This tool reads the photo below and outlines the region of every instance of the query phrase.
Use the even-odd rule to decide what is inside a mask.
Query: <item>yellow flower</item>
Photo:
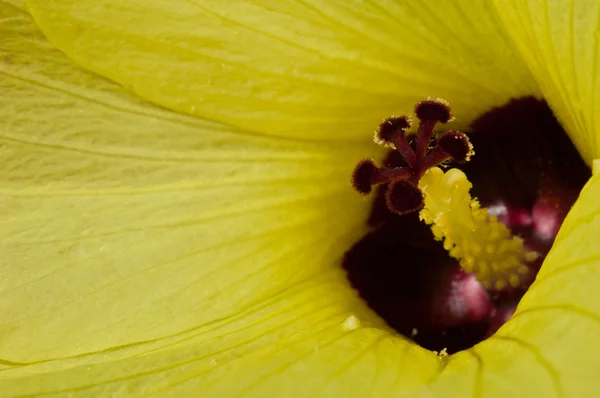
[[[493,106],[527,94],[545,97],[590,166],[600,150],[598,1],[577,0],[413,1],[269,1],[265,0],[193,1],[28,0],[29,11],[20,0],[0,0],[0,396],[245,396],[572,397],[597,396],[600,390],[595,342],[600,341],[600,247],[596,243],[600,225],[600,177],[593,175],[568,217],[537,279],[512,318],[496,335],[472,349],[441,359],[390,331],[354,294],[338,265],[341,256],[362,234],[370,203],[355,196],[347,179],[355,161],[371,155],[370,132],[383,117],[408,112],[415,101],[431,95],[448,99],[463,126]]]

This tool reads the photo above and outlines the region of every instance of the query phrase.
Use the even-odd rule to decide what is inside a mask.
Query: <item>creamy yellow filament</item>
[[[445,248],[453,258],[457,259],[465,272],[473,273],[484,286],[500,290],[510,286],[517,287],[528,270],[526,263],[534,260],[538,255],[534,252],[526,251],[521,238],[511,235],[509,229],[494,216],[490,215],[486,209],[481,207],[476,199],[471,198],[469,191],[472,186],[463,172],[457,169],[451,169],[444,173],[440,168],[435,167],[428,170],[420,180],[419,185],[425,196],[424,208],[420,211],[420,218],[430,226],[436,239],[442,241]]]

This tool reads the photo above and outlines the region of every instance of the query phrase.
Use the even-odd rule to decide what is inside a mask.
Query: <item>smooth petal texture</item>
[[[505,28],[530,68],[546,99],[571,137],[584,159],[590,164],[600,153],[600,78],[600,0],[495,0],[498,12]]]
[[[305,396],[313,391],[380,395],[390,390],[406,395],[438,374],[438,358],[392,334],[366,309],[350,288],[338,263],[342,254],[362,233],[369,202],[350,191],[349,174],[358,157],[366,155],[364,146],[323,144],[262,137],[149,106],[109,81],[79,69],[43,38],[18,1],[0,1],[0,92],[0,138],[2,142],[0,176],[0,396],[42,395],[117,396],[165,395],[182,396],[236,396],[284,389]]]
[[[451,102],[460,126],[465,126],[481,113],[514,97],[540,94],[536,83],[500,28],[492,4],[484,0],[441,1],[434,3],[421,0],[398,1],[242,0],[225,1],[217,0],[124,1],[98,0],[27,0],[36,20],[51,41],[78,63],[131,89],[144,98],[174,110],[232,124],[258,132],[315,139],[370,139],[370,133],[381,120],[394,114],[411,113],[415,103],[427,96],[441,97]]]

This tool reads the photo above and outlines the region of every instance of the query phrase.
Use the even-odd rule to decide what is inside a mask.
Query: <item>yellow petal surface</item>
[[[600,338],[600,309],[593,295],[600,280],[596,236],[600,223],[600,182],[595,175],[572,211],[538,280],[513,319],[493,338],[471,350],[441,360],[388,331],[354,296],[338,266],[341,254],[362,232],[368,204],[348,191],[348,171],[356,160],[366,155],[364,147],[272,139],[149,106],[113,83],[77,68],[43,39],[18,0],[1,0],[0,5],[0,156],[0,297],[0,396],[300,396],[401,396],[414,397],[594,396],[599,390],[593,344]]]
[[[554,1],[550,0],[496,0],[497,9],[504,26],[530,68],[545,97],[567,131],[585,160],[589,163],[600,154],[600,78],[600,23],[600,0],[590,0]]]
[[[366,154],[363,146],[305,143],[297,140],[267,138],[150,106],[105,79],[80,69],[45,40],[20,2],[0,0],[0,141],[0,396],[144,396],[150,394],[176,396],[269,396],[269,391],[357,395],[406,394],[436,376],[441,362],[432,354],[391,333],[361,303],[347,283],[338,262],[345,251],[364,231],[364,220],[370,204],[351,191],[349,180],[353,164]]]
[[[491,4],[484,1],[442,1],[433,3],[425,0],[387,1],[256,0],[206,1],[170,0],[139,1],[135,0],[29,0],[34,17],[50,40],[79,64],[130,88],[144,98],[174,110],[236,125],[255,131],[314,139],[365,139],[377,123],[390,115],[411,112],[415,102],[427,96],[441,97],[449,101],[463,126],[492,106],[502,104],[512,97],[539,93],[536,83],[500,28]]]

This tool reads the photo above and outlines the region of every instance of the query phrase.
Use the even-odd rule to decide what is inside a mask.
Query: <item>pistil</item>
[[[452,353],[468,348],[489,337],[512,316],[520,299],[533,281],[554,241],[558,229],[591,173],[546,103],[530,97],[513,100],[480,116],[471,126],[471,139],[478,153],[471,161],[457,164],[456,160],[473,151],[462,144],[465,140],[450,140],[453,134],[435,133],[421,139],[428,151],[417,161],[417,136],[411,131],[409,118],[392,118],[385,121],[375,134],[376,142],[392,149],[379,169],[372,160],[365,163],[362,177],[353,176],[353,182],[366,181],[363,194],[370,192],[375,185],[379,185],[368,222],[371,230],[345,254],[343,264],[350,282],[367,304],[395,330],[427,349],[439,351],[445,348]],[[447,231],[449,235],[457,234],[460,245],[472,251],[472,241],[482,249],[490,236],[501,236],[506,241],[523,239],[524,251],[517,250],[520,266],[492,265],[507,256],[495,252],[479,251],[490,258],[473,259],[474,267],[467,274],[463,259],[454,259],[444,248],[446,235],[439,233],[437,242],[431,227],[418,217],[426,210],[438,206],[444,213],[460,213],[467,222]],[[477,197],[479,205],[469,206],[474,199],[467,199],[449,205],[458,174],[447,172],[448,154],[457,152],[449,161],[466,174],[471,182],[457,182],[469,196]],[[471,217],[487,219],[488,233],[472,234]],[[415,121],[426,133],[432,125],[440,127],[439,113],[432,122]],[[511,282],[511,266],[519,278],[516,289]],[[439,185],[440,194],[430,195],[431,183]],[[506,225],[511,234],[489,232]],[[504,272],[492,277],[494,273],[484,269],[504,268]],[[429,185],[424,186],[431,173],[439,174]],[[528,262],[530,250],[539,256],[532,262]],[[386,174],[385,170],[406,169],[396,178],[397,170]],[[431,218],[447,219],[447,215],[439,214]],[[483,217],[471,214],[486,211]],[[392,182],[397,179],[413,185]],[[517,272],[524,265],[528,272]],[[398,125],[404,134],[397,135]],[[420,112],[420,117],[433,118]]]
[[[461,132],[455,131],[446,131],[438,136],[436,144],[433,148],[428,148],[437,123],[446,123],[452,120],[451,110],[447,102],[440,99],[428,99],[417,104],[415,108],[415,113],[419,119],[419,126],[416,138],[416,150],[412,147],[407,137],[407,132],[412,124],[411,118],[407,116],[394,117],[384,120],[374,134],[374,142],[382,146],[394,149],[401,155],[407,166],[391,168],[386,167],[378,168],[371,159],[366,159],[358,163],[353,173],[352,184],[357,191],[362,194],[367,194],[371,192],[374,185],[389,184],[386,194],[386,200],[389,210],[400,215],[419,210],[423,205],[423,194],[418,186],[418,181],[428,169],[448,161],[463,162],[468,161],[474,153],[473,148],[467,136]]]
[[[414,111],[420,123],[413,148],[407,137],[407,131],[411,126],[411,119],[407,116],[395,117],[384,120],[376,131],[374,140],[377,144],[395,149],[404,159],[406,167],[377,167],[370,158],[359,162],[354,171],[352,181],[355,188],[361,195],[370,193],[374,185],[388,184],[385,195],[386,205],[394,213],[403,215],[420,210],[420,219],[430,225],[435,239],[441,241],[451,257],[455,258],[466,273],[474,275],[488,290],[500,290],[517,288],[529,270],[527,265],[538,257],[537,253],[525,250],[522,238],[512,236],[509,229],[485,208],[481,208],[477,200],[471,198],[469,191],[472,186],[463,172],[457,169],[452,169],[445,173],[437,166],[449,161],[463,163],[469,161],[475,152],[467,136],[461,132],[452,130],[443,132],[437,136],[435,146],[429,147],[437,123],[447,123],[453,119],[449,104],[442,99],[428,99],[417,104]]]
[[[493,290],[502,290],[510,287],[517,288],[524,276],[530,271],[526,264],[533,262],[539,255],[534,252],[525,250],[522,238],[512,236],[507,227],[485,209],[480,207],[479,203],[470,197],[471,184],[464,173],[458,169],[452,169],[445,173],[440,168],[430,168],[418,183],[425,194],[425,205],[420,214],[420,219],[431,226],[435,239],[443,242],[444,249],[448,251],[450,256],[458,260],[464,271],[473,275],[487,288]]]

